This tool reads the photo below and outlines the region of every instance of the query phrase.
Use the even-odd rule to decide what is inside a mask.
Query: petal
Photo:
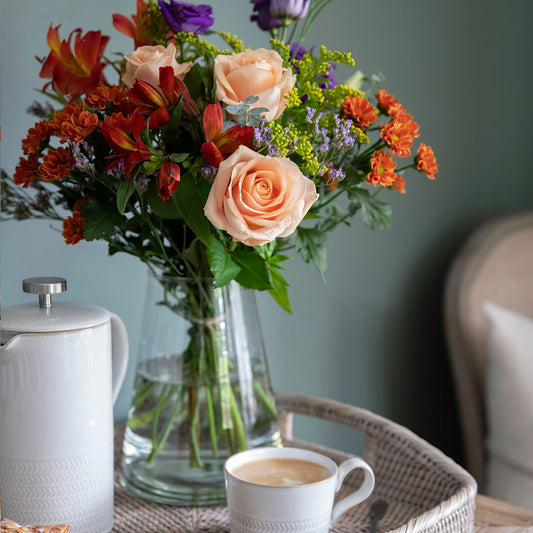
[[[175,77],[174,70],[172,66],[159,67],[159,85],[161,89],[166,97],[168,102],[172,102],[173,101],[175,85]]]
[[[213,104],[210,104],[206,106],[203,117],[203,122],[204,130],[207,142],[214,141],[222,133],[223,123],[223,116],[222,107],[217,103]]]
[[[213,166],[218,168],[220,164],[224,159],[223,155],[217,146],[212,142],[207,143],[203,143],[201,147],[201,153],[204,158],[207,162]]]
[[[254,128],[250,126],[244,126],[236,125],[223,132],[216,141],[218,147],[225,156],[232,154],[241,144],[251,149],[254,131]]]
[[[113,21],[113,25],[116,30],[125,35],[132,38],[137,38],[137,29],[131,20],[121,14],[113,14],[112,17]]]

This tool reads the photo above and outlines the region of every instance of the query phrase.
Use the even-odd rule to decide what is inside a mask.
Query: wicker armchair
[[[485,326],[482,313],[483,301],[490,301],[526,315],[533,316],[533,212],[501,218],[483,225],[471,236],[454,261],[449,272],[445,288],[445,328],[456,391],[462,428],[466,467],[477,481],[481,491],[483,491],[487,453],[485,446],[487,431],[487,415],[485,405],[485,382],[487,363],[485,348]]]

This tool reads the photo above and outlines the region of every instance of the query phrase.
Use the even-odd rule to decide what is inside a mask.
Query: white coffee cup
[[[231,533],[301,532],[326,533],[334,521],[344,512],[368,498],[373,490],[375,481],[372,469],[363,459],[356,457],[348,459],[338,466],[328,457],[312,451],[296,448],[279,448],[271,447],[252,449],[235,454],[228,459],[225,464],[226,495],[229,512]],[[329,473],[329,477],[317,482],[286,487],[259,484],[239,478],[235,473],[238,468],[248,462],[273,458],[296,459],[313,462],[326,468]],[[362,484],[357,490],[334,505],[334,499],[348,473],[357,468],[364,469],[364,479]]]

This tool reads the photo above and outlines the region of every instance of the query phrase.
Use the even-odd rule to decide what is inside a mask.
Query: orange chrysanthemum
[[[73,207],[73,215],[76,216],[81,216],[81,210],[83,205],[88,202],[90,196],[86,195],[84,197],[79,200],[76,201]]]
[[[110,86],[100,84],[84,99],[87,106],[93,109],[97,109],[104,110],[109,103],[119,107],[123,105],[127,98],[128,89],[127,89],[118,85]]]
[[[378,104],[379,109],[384,113],[388,114],[391,106],[398,104],[398,100],[391,94],[388,94],[386,90],[381,89],[376,92],[376,97]]]
[[[39,169],[38,154],[30,154],[27,159],[22,157],[19,158],[19,163],[16,167],[13,176],[14,183],[18,185],[23,185],[24,188],[27,188],[29,184],[39,177]]]
[[[410,151],[415,138],[419,136],[419,125],[415,122],[406,118],[407,114],[400,114],[397,118],[386,124],[380,126],[381,134],[381,138],[387,143],[394,155],[401,157],[408,157],[411,153]]]
[[[435,157],[432,148],[423,143],[422,142],[418,149],[416,158],[417,166],[417,170],[425,173],[429,179],[434,180],[435,178],[435,174],[438,173],[438,165]]]
[[[43,161],[38,170],[39,170],[40,179],[47,182],[61,179],[67,175],[71,169],[76,163],[75,159],[71,151],[67,148],[60,147],[55,150],[49,150],[47,154],[43,157]]]
[[[85,220],[79,216],[74,215],[65,219],[63,222],[63,230],[62,234],[65,240],[66,244],[70,244],[74,245],[81,241],[84,237],[84,231],[83,227],[85,222]]]
[[[81,211],[82,205],[86,203],[89,199],[88,195],[83,197],[83,198],[75,202],[73,209],[73,215],[63,221],[63,230],[62,234],[65,239],[66,244],[76,244],[84,238],[84,225],[86,221],[81,215]]]
[[[101,129],[111,128],[115,128],[123,131],[127,131],[132,129],[132,115],[125,115],[121,112],[117,112],[119,113],[114,113],[110,116],[105,116],[102,124],[101,125]]]
[[[42,146],[48,141],[50,134],[50,130],[49,121],[45,120],[42,120],[29,129],[26,137],[22,141],[23,153],[27,155],[30,154],[36,154],[40,152]]]
[[[98,115],[95,114],[88,111],[83,110],[77,113],[72,113],[69,120],[61,123],[60,136],[63,143],[65,140],[77,142],[81,142],[91,133],[95,130],[98,125],[99,121]]]
[[[52,119],[49,123],[51,134],[56,136],[61,137],[62,133],[62,127],[64,122],[71,122],[73,116],[77,116],[84,111],[83,105],[78,103],[78,104],[71,102],[62,109],[58,111],[54,114]]]
[[[398,176],[394,172],[396,164],[392,159],[392,154],[389,152],[384,152],[382,149],[374,153],[371,159],[371,171],[367,176],[366,181],[376,186],[390,187],[394,184]]]
[[[397,174],[393,185],[394,189],[399,191],[400,193],[405,194],[406,190],[405,187],[406,183],[404,179],[404,178]]]
[[[358,95],[356,96],[346,96],[341,106],[341,110],[345,118],[349,117],[353,119],[357,125],[364,129],[377,120],[378,116],[377,111],[368,100]]]

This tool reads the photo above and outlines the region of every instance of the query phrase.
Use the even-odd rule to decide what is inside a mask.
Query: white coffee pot
[[[36,302],[3,308],[0,323],[0,489],[3,516],[22,524],[69,524],[71,533],[106,533],[111,530],[113,518],[113,407],[125,375],[128,359],[128,342],[126,329],[119,317],[100,307],[63,302],[52,303],[52,294],[66,291],[66,279],[49,277],[23,280],[23,291],[39,295],[39,306]]]

